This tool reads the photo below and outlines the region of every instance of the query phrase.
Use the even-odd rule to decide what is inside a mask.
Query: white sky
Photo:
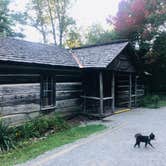
[[[83,29],[84,29],[89,26],[96,23],[99,23],[105,27],[107,26],[106,21],[106,17],[107,19],[108,15],[115,15],[117,11],[118,7],[118,4],[120,0],[76,0],[75,4],[74,2],[71,9],[70,10],[70,14],[76,21],[77,25]],[[41,41],[41,37],[39,35],[37,31],[32,28],[27,27],[24,29],[26,29],[24,33],[26,34],[26,40],[39,42]],[[29,1],[30,0],[13,0],[11,1],[15,2],[15,6],[14,3],[11,7],[12,9],[20,11],[21,9],[23,12],[25,4],[25,3]]]

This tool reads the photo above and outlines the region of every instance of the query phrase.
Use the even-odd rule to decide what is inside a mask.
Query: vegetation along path
[[[48,152],[42,155],[35,159],[24,164],[25,165],[35,166],[39,165],[46,166],[66,166],[64,165],[73,166],[141,166],[164,166],[166,162],[166,133],[166,107],[156,109],[147,109],[139,108],[132,111],[116,115],[110,117],[105,121],[100,123],[104,123],[110,127],[109,129],[99,134],[97,134],[81,140],[72,144],[65,145],[59,149]],[[146,149],[142,143],[141,148],[133,148],[135,141],[134,135],[139,132],[146,135],[150,133],[150,132],[154,132],[156,136],[156,140],[152,142],[155,148],[148,147]]]

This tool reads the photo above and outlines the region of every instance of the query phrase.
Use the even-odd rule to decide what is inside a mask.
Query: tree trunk
[[[52,12],[49,0],[47,0],[48,7],[49,11],[50,19],[52,28],[52,32],[54,41],[54,44],[57,45],[56,41],[56,37],[55,26],[52,14]]]

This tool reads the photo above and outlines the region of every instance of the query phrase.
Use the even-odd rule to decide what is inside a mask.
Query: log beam
[[[112,73],[112,86],[111,90],[112,96],[112,112],[114,112],[115,108],[115,75],[113,70]]]
[[[100,114],[102,115],[104,113],[103,100],[103,75],[102,70],[99,74],[99,85],[100,99]]]
[[[129,77],[129,108],[131,108],[132,104],[132,98],[131,100],[132,96],[132,74],[130,72]]]

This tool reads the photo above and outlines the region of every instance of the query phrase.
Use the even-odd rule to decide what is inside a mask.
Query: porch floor
[[[112,115],[124,112],[130,111],[132,109],[128,108],[115,108],[114,112],[113,113],[111,109],[107,110],[102,114],[95,112],[91,112],[90,110],[86,112],[82,113],[83,115],[94,118],[99,118],[100,119],[105,118]]]

